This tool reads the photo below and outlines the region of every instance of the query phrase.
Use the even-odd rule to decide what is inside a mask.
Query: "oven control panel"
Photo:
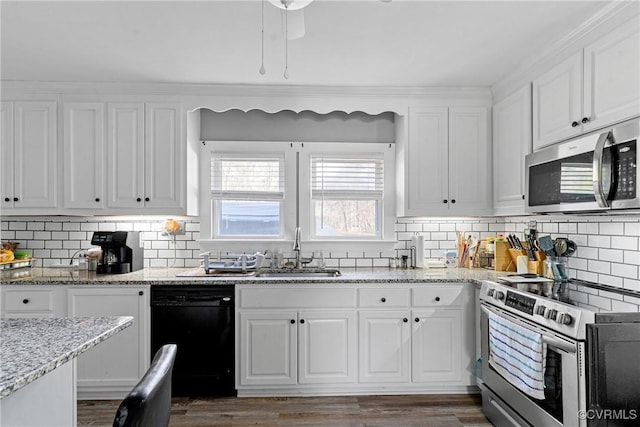
[[[480,299],[491,305],[502,308],[523,318],[574,338],[582,339],[586,336],[585,325],[594,322],[594,312],[587,309],[528,292],[516,290],[502,284],[490,281],[484,281],[481,288]]]
[[[511,307],[528,314],[533,315],[534,311],[534,307],[536,303],[535,299],[517,293],[512,291],[506,291],[506,298],[504,302],[505,306]]]

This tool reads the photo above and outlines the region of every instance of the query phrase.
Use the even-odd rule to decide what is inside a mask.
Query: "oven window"
[[[563,397],[562,378],[562,355],[550,348],[547,351],[546,366],[544,378],[545,386],[544,392],[545,396],[544,400],[535,400],[539,406],[556,419],[562,423],[563,421],[563,412],[562,401]]]

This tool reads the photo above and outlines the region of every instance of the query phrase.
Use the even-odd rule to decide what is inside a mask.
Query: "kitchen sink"
[[[266,278],[270,277],[277,278],[297,278],[309,278],[338,277],[342,275],[339,270],[326,269],[320,270],[307,269],[293,270],[267,270],[256,273],[256,277],[261,277]]]

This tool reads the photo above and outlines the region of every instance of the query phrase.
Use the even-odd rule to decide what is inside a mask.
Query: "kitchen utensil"
[[[566,238],[556,238],[554,242],[554,248],[557,256],[568,256],[574,253],[577,249],[577,245],[572,241]]]
[[[548,256],[556,256],[556,252],[555,252],[553,240],[552,240],[550,235],[544,235],[538,237],[538,243],[541,250],[545,252]]]

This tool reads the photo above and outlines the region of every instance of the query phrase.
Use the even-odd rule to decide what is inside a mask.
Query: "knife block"
[[[511,251],[522,252],[518,250],[510,249],[507,243],[503,241],[499,241],[494,243],[494,271],[503,271],[516,272],[516,264],[515,259],[511,253]]]
[[[527,268],[528,273],[534,273],[540,276],[543,275],[543,271],[544,261],[546,259],[546,255],[541,251],[534,251],[535,261],[528,259]],[[515,267],[517,262],[517,256],[527,256],[526,250],[515,249],[509,248],[507,250],[511,260],[511,264],[515,268],[512,270],[504,270],[507,271],[516,271]]]

